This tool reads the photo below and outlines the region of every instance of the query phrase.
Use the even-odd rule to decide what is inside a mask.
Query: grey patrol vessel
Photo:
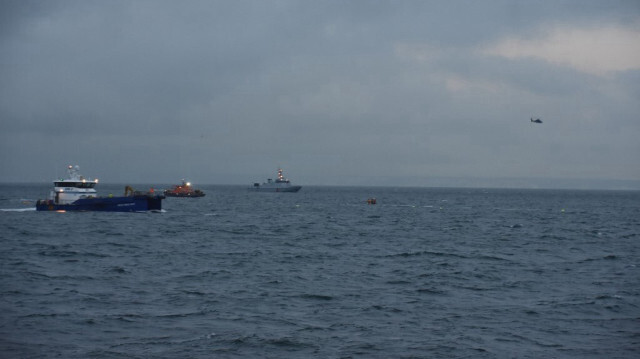
[[[263,192],[298,192],[302,186],[298,185],[292,185],[288,179],[284,178],[283,174],[283,170],[279,168],[277,171],[277,177],[275,180],[269,179],[265,182],[261,184],[259,183],[254,183],[252,187],[248,189],[252,191]]]

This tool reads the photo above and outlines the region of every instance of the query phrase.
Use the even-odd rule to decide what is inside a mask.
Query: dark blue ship
[[[36,204],[36,210],[41,211],[97,211],[120,212],[162,211],[162,200],[166,197],[161,194],[155,194],[153,191],[145,192],[134,191],[131,187],[126,186],[124,196],[97,196],[95,187],[98,182],[98,179],[90,180],[85,178],[79,174],[79,166],[68,166],[68,178],[54,181],[54,188],[50,193],[49,198],[45,200],[38,200]]]

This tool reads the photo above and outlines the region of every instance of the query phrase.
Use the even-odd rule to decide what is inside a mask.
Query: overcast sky
[[[184,178],[203,184],[246,184],[266,180],[281,166],[292,181],[304,185],[440,185],[504,183],[507,178],[525,184],[549,180],[640,183],[640,1],[343,1],[212,1],[46,1],[0,1],[0,182],[49,182],[71,164],[78,164],[86,177],[99,177],[102,183],[172,183]],[[530,123],[530,117],[543,119],[543,124]]]

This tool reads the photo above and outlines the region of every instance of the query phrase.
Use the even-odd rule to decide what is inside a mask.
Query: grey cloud
[[[53,167],[72,161],[91,163],[88,169],[109,180],[124,181],[174,180],[194,173],[209,182],[250,181],[281,164],[301,180],[333,184],[337,170],[352,181],[369,177],[491,176],[571,175],[570,163],[580,163],[573,173],[595,175],[582,160],[582,150],[618,178],[639,178],[638,170],[621,170],[631,159],[621,155],[638,149],[627,133],[637,133],[638,125],[631,121],[639,109],[631,95],[639,93],[634,71],[607,81],[563,67],[531,59],[512,60],[477,55],[478,48],[512,34],[533,34],[546,24],[610,22],[625,24],[640,14],[636,2],[603,2],[455,1],[326,1],[316,2],[278,1],[64,1],[56,2],[4,2],[0,78],[0,165],[35,179],[46,179]],[[510,88],[512,93],[474,91],[460,94],[447,90],[447,78],[456,77]],[[400,57],[396,49],[403,44],[434,49],[431,58],[422,62]],[[550,118],[543,126],[531,127],[527,121],[533,114]],[[572,123],[579,120],[592,124],[576,130]],[[42,149],[54,147],[59,153],[43,153]],[[593,114],[595,103],[605,114]],[[16,180],[8,175],[0,180]]]

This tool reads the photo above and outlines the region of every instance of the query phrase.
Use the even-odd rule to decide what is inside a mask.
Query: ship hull
[[[165,194],[166,197],[190,197],[188,198],[204,197],[205,195],[206,194],[202,192],[198,193],[174,193],[166,191]]]
[[[259,186],[255,186],[251,188],[249,188],[249,190],[257,192],[297,192],[300,190],[302,186],[297,186],[277,187]]]
[[[69,204],[57,204],[50,200],[42,200],[37,202],[36,207],[36,211],[93,211],[116,212],[133,212],[158,211],[162,211],[162,200],[165,196],[153,195],[133,195],[135,196],[115,197],[100,197],[79,199]]]

